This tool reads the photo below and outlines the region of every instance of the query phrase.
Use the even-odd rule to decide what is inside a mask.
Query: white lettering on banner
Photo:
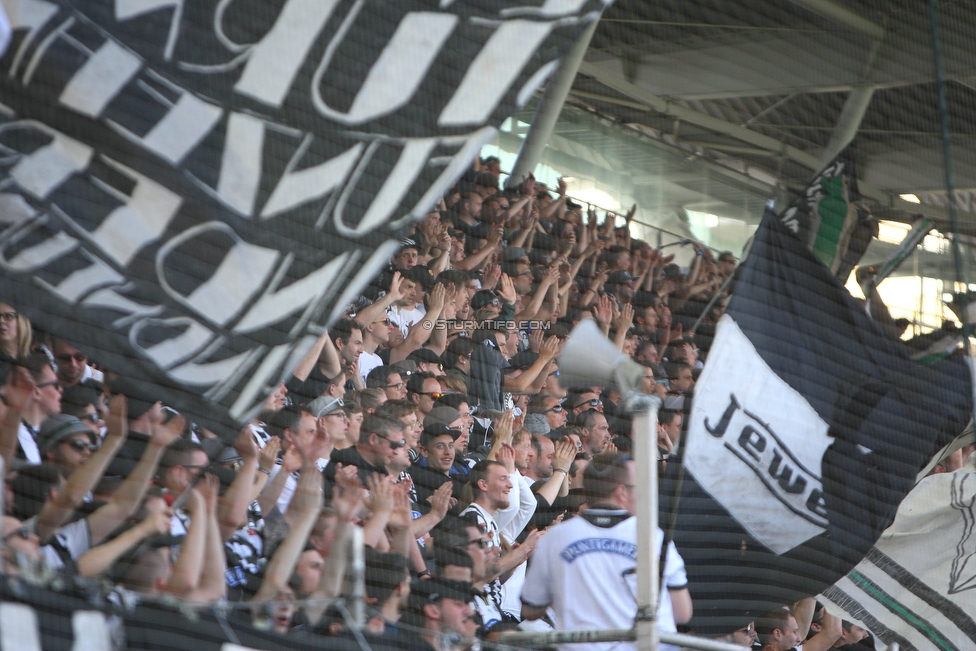
[[[347,252],[338,256],[319,269],[283,288],[277,288],[275,282],[268,284],[264,293],[249,310],[234,326],[234,332],[245,333],[253,331],[281,320],[299,309],[318,302],[323,294],[333,289],[340,273],[348,264],[351,254]],[[278,276],[283,275],[291,263],[290,257],[281,265]]]
[[[42,651],[37,616],[33,609],[23,604],[4,602],[0,604],[0,651]]]
[[[61,93],[60,102],[78,112],[91,117],[97,117],[117,94],[138,71],[141,66],[140,59],[113,41],[106,41],[71,78]]]
[[[113,648],[104,613],[97,611],[75,611],[72,615],[72,624],[74,639],[71,651],[109,651]]]
[[[425,166],[430,155],[437,143],[437,139],[410,139],[403,146],[395,166],[384,180],[383,185],[373,198],[365,214],[356,226],[347,226],[343,221],[343,213],[349,197],[355,191],[360,177],[380,145],[379,141],[374,141],[367,149],[342,192],[334,210],[334,225],[340,234],[357,239],[373,231],[390,220],[393,213]]]
[[[26,273],[34,271],[66,255],[75,249],[80,242],[63,231],[51,232],[47,225],[49,218],[41,215],[14,232],[4,233],[0,240],[0,267],[6,270],[18,273]],[[46,231],[51,234],[35,245],[18,252],[11,257],[7,257],[8,250],[13,248],[23,240],[35,233]]]
[[[409,103],[458,21],[457,15],[427,12],[408,13],[401,20],[395,32],[368,73],[347,113],[331,108],[322,96],[322,80],[342,39],[355,20],[362,2],[359,2],[346,19],[327,49],[313,77],[312,85],[314,106],[326,117],[347,125],[359,125],[387,114]]]
[[[144,137],[138,136],[119,124],[111,120],[106,120],[107,124],[128,139],[162,157],[173,164],[178,164],[213,128],[221,118],[223,110],[198,98],[189,92],[172,84],[166,83],[174,90],[182,94],[175,104],[162,101],[161,97],[154,93],[147,93],[146,97],[155,99],[169,109],[165,114]]]
[[[218,325],[226,325],[243,309],[247,301],[258,291],[269,276],[280,256],[278,251],[250,244],[241,240],[230,226],[222,222],[213,221],[195,226],[166,242],[158,251],[156,261],[157,280],[170,297]],[[167,278],[167,258],[176,248],[190,241],[215,232],[225,233],[234,243],[210,278],[196,288],[188,297],[172,288]],[[172,266],[178,270],[180,266],[178,262]]]
[[[262,209],[261,219],[267,219],[323,196],[341,185],[366,147],[360,142],[341,154],[321,164],[294,171],[312,140],[312,136],[308,135],[290,160],[281,178]]]
[[[94,290],[102,287],[124,284],[127,279],[109,265],[86,250],[82,249],[81,253],[91,264],[73,272],[56,285],[52,285],[42,278],[35,278],[38,283],[52,293],[60,297],[68,303],[73,304],[77,303]]]
[[[120,266],[126,267],[141,249],[162,236],[181,204],[182,198],[158,183],[131,169],[106,157],[101,158],[106,164],[136,183],[129,196],[93,176],[92,183],[124,204],[111,212],[89,237]],[[82,228],[75,226],[81,232],[87,234]]]
[[[51,142],[22,157],[10,171],[10,175],[23,190],[40,199],[46,198],[74,174],[86,168],[94,152],[92,148],[57,131],[41,123],[32,121],[18,121],[0,125],[0,135],[16,129],[34,130],[51,138]]]
[[[174,8],[164,52],[164,59],[168,61],[172,58],[172,54],[179,31],[179,27],[183,11],[183,0],[115,0],[115,20],[120,21],[126,21],[146,13],[170,8]]]
[[[44,25],[58,13],[58,5],[42,0],[0,0],[11,26],[14,31],[27,28],[27,33],[17,50],[11,64],[9,73],[12,78],[16,75],[25,54]]]
[[[261,177],[263,156],[263,147],[265,130],[263,121],[250,115],[234,112],[229,115],[225,137],[217,189],[217,196],[223,203],[244,216],[251,216]]]
[[[724,315],[720,321],[708,362],[697,384],[688,430],[689,444],[686,450],[686,466],[698,483],[738,521],[748,533],[776,554],[783,554],[824,531],[827,525],[820,473],[822,456],[833,440],[828,434],[829,427],[801,395],[773,372],[730,316]],[[735,378],[749,378],[747,383]]]
[[[463,80],[438,118],[439,126],[458,126],[483,123],[488,120],[505,94],[517,78],[526,64],[551,31],[552,23],[514,20],[502,24],[490,38],[469,67]]]
[[[282,9],[275,23],[259,43],[250,50],[248,61],[240,78],[235,86],[237,92],[254,98],[268,105],[276,107],[281,106],[297,74],[316,38],[338,4],[338,0],[288,0]]]

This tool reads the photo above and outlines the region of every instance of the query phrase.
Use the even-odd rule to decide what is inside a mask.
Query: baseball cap
[[[446,435],[450,435],[453,440],[457,440],[462,432],[460,428],[454,429],[445,424],[438,422],[433,422],[427,425],[425,420],[425,426],[421,436],[421,444],[426,446],[429,441],[439,436]]]
[[[435,283],[435,279],[432,273],[428,267],[424,265],[417,265],[404,272],[404,277],[421,285],[426,290],[431,289]]]
[[[474,294],[471,300],[471,307],[476,310],[480,309],[496,300],[500,300],[498,296],[491,290],[480,290]]]
[[[242,460],[240,453],[236,450],[234,446],[226,444],[223,440],[218,437],[203,440],[200,444],[210,460],[217,463],[229,463]]]
[[[434,408],[428,413],[424,419],[425,428],[429,424],[438,423],[450,426],[449,425],[461,418],[460,412],[455,408],[447,406],[439,406]]]
[[[627,270],[617,270],[608,275],[607,285],[614,285],[621,284],[633,281],[633,277]]]
[[[419,368],[415,360],[406,359],[392,364],[390,366],[405,379],[414,373],[418,372]]]
[[[454,581],[439,577],[435,577],[428,580],[417,580],[412,583],[408,606],[416,613],[421,613],[424,605],[437,602],[441,599],[451,599],[467,603],[480,593],[475,590],[470,582]]]
[[[325,416],[343,409],[344,403],[341,399],[329,396],[321,396],[308,403],[307,407],[308,411],[317,418]]]
[[[408,248],[412,248],[417,249],[418,247],[417,242],[413,239],[409,238],[405,238],[400,241],[401,250]]]
[[[442,363],[442,358],[430,349],[421,347],[413,351],[409,354],[407,359],[416,362],[417,364],[424,363],[433,363],[438,364]]]
[[[524,351],[513,356],[509,361],[509,367],[513,369],[519,369],[523,370],[529,368],[537,361],[539,354],[529,351]]]
[[[38,447],[42,453],[50,449],[59,443],[77,434],[84,434],[88,435],[92,445],[97,444],[96,436],[81,420],[71,415],[58,413],[49,416],[42,422],[38,436]]]

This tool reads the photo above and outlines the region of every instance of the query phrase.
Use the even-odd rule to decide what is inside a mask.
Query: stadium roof
[[[928,2],[917,0],[616,0],[600,21],[571,90],[570,104],[699,152],[703,158],[767,173],[788,189],[803,188],[819,165],[839,122],[858,128],[858,175],[881,217],[904,219],[916,211],[944,218],[946,193],[941,124]],[[971,233],[976,227],[976,134],[976,13],[970,0],[940,0],[939,24],[956,188],[960,197],[962,222]],[[918,206],[898,198],[914,194],[926,205]]]

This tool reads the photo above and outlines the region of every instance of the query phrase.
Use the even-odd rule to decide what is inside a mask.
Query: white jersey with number
[[[636,613],[636,518],[627,516],[626,512],[591,509],[583,516],[576,517],[552,527],[540,541],[530,561],[522,593],[522,602],[537,607],[551,605],[556,630],[628,629],[632,627]],[[658,610],[658,627],[661,632],[676,632],[668,588],[681,589],[688,585],[683,561],[672,543],[669,548]],[[632,642],[589,644],[586,649],[593,651],[636,651],[636,643]],[[655,543],[659,554],[663,533],[658,528]],[[560,651],[579,651],[576,645],[559,645]],[[660,649],[672,649],[667,645],[661,645]]]

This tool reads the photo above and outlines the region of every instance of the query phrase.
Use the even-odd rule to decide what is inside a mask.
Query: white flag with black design
[[[776,219],[765,218],[757,231],[750,254],[738,272],[734,295],[720,323],[689,412],[683,463],[687,471],[681,489],[674,539],[686,563],[696,614],[691,626],[702,633],[726,634],[768,610],[824,590],[857,564],[891,522],[898,506],[926,462],[963,430],[972,412],[971,374],[961,359],[947,359],[927,366],[914,363],[901,343],[886,338],[815,254]],[[662,491],[665,518],[675,484],[668,479]]]
[[[964,651],[976,648],[976,500],[976,463],[971,461],[958,471],[928,476],[909,494],[898,509],[894,522],[862,561],[847,575],[823,592],[830,610],[867,629],[885,645],[898,644],[903,651]]]

